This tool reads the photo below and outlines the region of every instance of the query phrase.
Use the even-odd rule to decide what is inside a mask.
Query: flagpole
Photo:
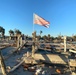
[[[34,31],[34,12],[33,14],[33,33]]]
[[[34,39],[34,35],[33,35],[32,36],[33,40],[32,49],[32,58],[34,58],[35,47],[34,43],[35,43]],[[33,14],[33,34],[34,34],[34,12]]]

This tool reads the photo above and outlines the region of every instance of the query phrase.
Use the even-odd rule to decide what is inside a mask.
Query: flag
[[[47,27],[48,29],[49,27],[49,25],[50,23],[41,17],[36,14],[34,14],[34,24],[36,24]]]

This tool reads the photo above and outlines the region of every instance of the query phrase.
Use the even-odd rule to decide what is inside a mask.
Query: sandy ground
[[[28,51],[26,48],[26,50],[24,49],[18,54],[16,54],[16,53],[11,56],[7,59],[5,61],[6,68],[7,66],[11,66],[9,67],[12,68],[20,62],[16,61],[22,58],[20,57],[24,56],[22,55]],[[8,75],[26,75],[24,74],[28,75],[32,75],[32,73],[27,71],[24,71],[22,66],[21,66],[13,72]],[[2,51],[3,57],[4,57],[8,56],[11,52],[12,51],[16,49],[13,47],[9,47],[3,50]],[[29,51],[30,51],[30,50],[29,49]]]
[[[30,52],[32,50],[26,49],[22,49],[19,54],[16,54],[16,53],[11,56],[6,60],[5,61],[6,68],[7,66],[11,66],[9,67],[12,68],[19,63],[18,60],[19,62],[19,58],[20,60],[24,53],[25,54],[28,50]],[[21,66],[14,71],[9,74],[10,75],[34,75],[34,72],[26,71],[24,70],[22,66]],[[3,50],[2,49],[2,53],[4,57],[8,56],[11,52],[12,51],[16,48],[13,47],[9,47],[7,48]],[[48,71],[50,72],[54,72],[56,70],[53,68]],[[69,74],[68,73],[68,71],[67,74],[61,74],[63,75],[71,75]],[[49,73],[49,75],[50,75],[50,74]]]

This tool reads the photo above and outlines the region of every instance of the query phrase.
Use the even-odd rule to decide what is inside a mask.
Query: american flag
[[[36,24],[47,27],[48,29],[49,27],[49,25],[50,23],[41,17],[36,14],[34,14],[34,24]]]

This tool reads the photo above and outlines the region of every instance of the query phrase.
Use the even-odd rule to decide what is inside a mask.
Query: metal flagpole
[[[34,12],[33,14],[33,33],[34,31]]]
[[[35,38],[33,37],[35,37],[34,33],[35,35],[34,30],[34,12],[33,15],[33,33],[32,37],[33,39],[32,50],[32,56],[34,59],[35,47]]]

